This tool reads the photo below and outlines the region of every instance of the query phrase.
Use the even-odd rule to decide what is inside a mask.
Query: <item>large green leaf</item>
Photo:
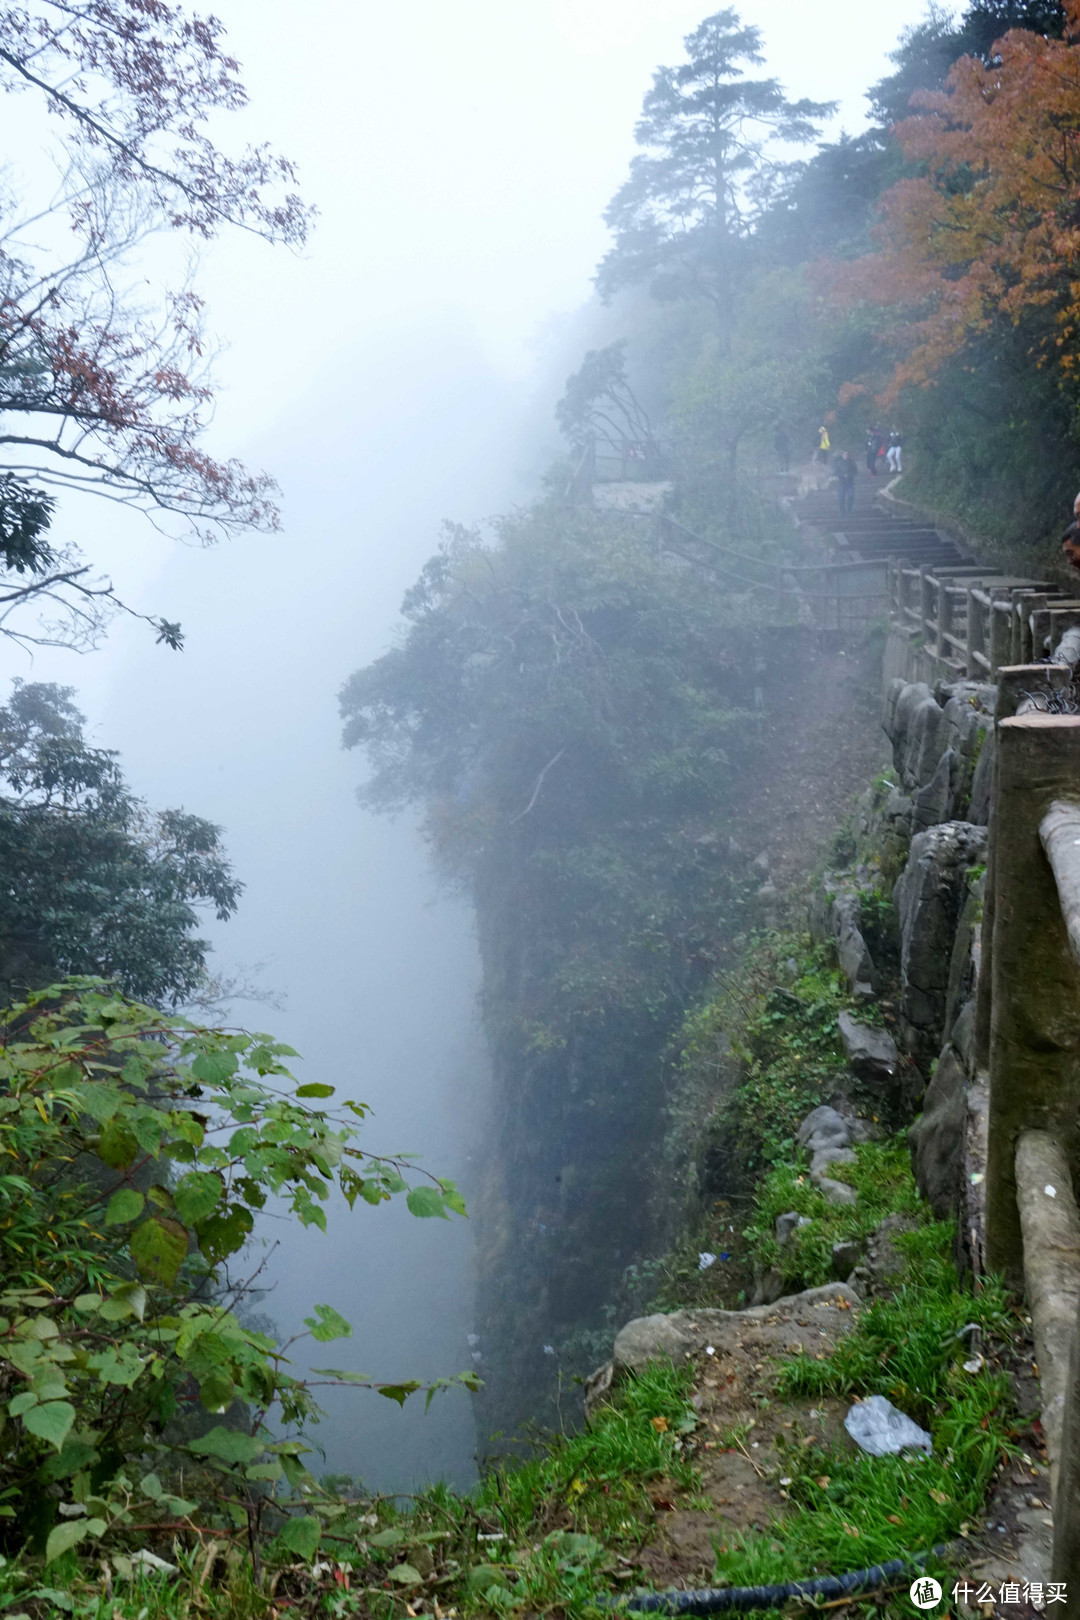
[[[191,1073],[195,1079],[214,1086],[220,1086],[236,1073],[238,1066],[237,1058],[233,1054],[225,1052],[201,1052],[191,1064]]]
[[[413,1215],[420,1217],[438,1217],[449,1219],[445,1206],[444,1195],[438,1188],[427,1184],[410,1188],[406,1199],[407,1207]]]
[[[98,1141],[97,1155],[105,1164],[114,1169],[127,1169],[134,1162],[139,1150],[139,1143],[134,1131],[125,1119],[113,1117],[103,1125]]]
[[[403,1406],[408,1396],[418,1390],[422,1385],[416,1380],[394,1384],[378,1385],[378,1393],[396,1402],[399,1406]]]
[[[313,1098],[327,1098],[333,1095],[335,1090],[333,1086],[323,1083],[311,1082],[298,1087],[295,1095],[300,1099]]]
[[[46,1565],[52,1562],[88,1536],[100,1536],[106,1528],[105,1521],[99,1518],[88,1518],[64,1522],[55,1526],[48,1536],[46,1547]]]
[[[312,1560],[318,1548],[321,1533],[321,1523],[313,1514],[289,1518],[280,1533],[278,1539],[283,1545],[301,1559]]]
[[[314,1306],[315,1317],[304,1319],[305,1324],[311,1331],[311,1337],[320,1342],[326,1342],[337,1339],[350,1337],[352,1333],[351,1324],[329,1305],[318,1304]]]
[[[220,1202],[224,1192],[224,1184],[220,1175],[212,1171],[192,1171],[182,1177],[174,1189],[175,1212],[180,1220],[192,1227],[205,1220]]]
[[[130,1243],[131,1254],[141,1277],[148,1281],[160,1283],[171,1288],[188,1251],[188,1236],[186,1228],[169,1217],[153,1217],[142,1222],[133,1232]]]
[[[211,1264],[216,1264],[242,1248],[254,1225],[253,1217],[244,1206],[234,1206],[227,1215],[213,1215],[198,1224],[196,1231],[201,1252]]]
[[[125,1224],[138,1218],[144,1208],[144,1196],[134,1188],[124,1187],[114,1193],[110,1199],[105,1212],[105,1225]]]
[[[51,1444],[59,1451],[76,1418],[75,1408],[71,1403],[61,1400],[53,1400],[36,1405],[23,1414],[22,1421],[28,1431]]]
[[[404,1530],[397,1526],[392,1526],[368,1538],[369,1544],[374,1547],[381,1548],[393,1547],[402,1543],[407,1538]]]
[[[242,1432],[219,1425],[194,1441],[190,1442],[187,1449],[197,1454],[215,1457],[224,1462],[250,1464],[265,1448],[264,1443]]]
[[[467,1216],[467,1209],[463,1197],[454,1182],[440,1178],[439,1184],[447,1208],[462,1216]]]
[[[210,1412],[219,1412],[229,1405],[236,1394],[236,1387],[232,1379],[225,1370],[214,1369],[202,1375],[199,1384],[199,1396],[201,1404]]]
[[[100,1303],[100,1316],[107,1321],[120,1321],[133,1314],[141,1322],[144,1318],[147,1298],[146,1289],[138,1282],[126,1282],[112,1289],[111,1295]]]

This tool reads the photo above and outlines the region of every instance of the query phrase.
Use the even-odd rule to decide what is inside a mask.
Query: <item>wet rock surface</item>
[[[900,932],[901,964],[900,1023],[905,1042],[917,1061],[929,1062],[940,1050],[943,1039],[952,956],[958,921],[974,879],[972,869],[986,861],[987,829],[964,822],[951,820],[914,836],[908,861],[894,891]]]
[[[849,1063],[855,1075],[870,1085],[889,1087],[898,1074],[901,1063],[899,1051],[891,1035],[884,1029],[859,1022],[853,1015],[845,1010],[840,1012],[838,1022],[840,1037]]]
[[[908,1135],[916,1181],[938,1220],[956,1216],[960,1205],[964,1134],[966,1117],[966,1076],[964,1063],[955,1047],[950,1044],[943,1051],[924,1097],[922,1114],[911,1127]]]

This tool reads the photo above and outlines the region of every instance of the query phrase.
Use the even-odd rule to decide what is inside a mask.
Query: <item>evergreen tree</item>
[[[760,30],[743,24],[734,10],[726,9],[709,16],[684,41],[689,60],[679,66],[658,68],[634,134],[642,151],[632,159],[630,175],[609,206],[604,217],[615,233],[615,244],[600,265],[596,283],[606,299],[623,286],[646,282],[658,297],[705,296],[722,309],[745,256],[745,242],[760,211],[780,183],[788,166],[766,151],[766,142],[806,143],[816,136],[816,121],[833,110],[831,105],[804,100],[790,103],[776,79],[746,79],[743,65],[763,61]]]
[[[905,31],[897,50],[890,55],[897,69],[867,92],[874,118],[883,125],[891,125],[911,114],[910,98],[918,92],[943,89],[952,65],[963,56],[976,56],[989,66],[994,60],[993,46],[1010,30],[1019,29],[1060,39],[1065,29],[1065,11],[1061,0],[978,0],[965,11],[957,22],[949,10],[933,4],[925,21]]]
[[[220,845],[220,827],[181,810],[151,811],[130,792],[113,752],[87,746],[71,688],[16,681],[8,705],[0,709],[0,926],[0,991],[43,985],[65,974],[100,974],[115,978],[125,992],[158,1004],[176,1004],[191,996],[205,980],[207,943],[194,936],[200,906],[209,904],[222,921],[234,912],[241,891]]]

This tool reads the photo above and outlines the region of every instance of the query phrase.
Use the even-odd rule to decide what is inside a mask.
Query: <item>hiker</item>
[[[819,461],[827,464],[831,445],[829,434],[826,425],[821,425],[818,430],[819,443],[815,458]]]
[[[774,436],[774,447],[780,461],[781,471],[786,475],[789,471],[790,465],[791,443],[788,435],[782,426],[777,426]]]
[[[837,459],[834,465],[834,475],[838,482],[838,497],[840,514],[845,515],[853,512],[855,493],[855,478],[857,474],[857,465],[849,450],[845,449]]]
[[[879,428],[871,426],[867,429],[866,448],[866,466],[872,476],[876,476],[878,456],[882,446],[883,436]]]
[[[902,473],[902,437],[898,429],[894,427],[889,436],[887,461],[889,470],[895,473]]]

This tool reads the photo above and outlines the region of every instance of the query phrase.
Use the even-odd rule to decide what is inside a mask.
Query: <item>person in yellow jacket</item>
[[[818,430],[819,442],[816,459],[824,463],[828,462],[831,445],[830,437],[826,425],[821,425]]]

